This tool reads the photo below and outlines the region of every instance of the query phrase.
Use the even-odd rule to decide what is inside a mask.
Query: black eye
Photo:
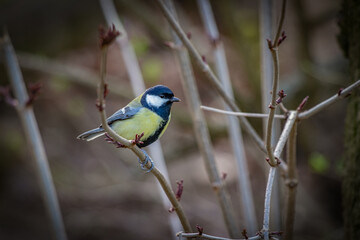
[[[160,98],[165,98],[165,96],[164,95],[160,95]]]

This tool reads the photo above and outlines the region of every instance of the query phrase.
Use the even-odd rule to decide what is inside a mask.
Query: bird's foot
[[[141,139],[144,135],[144,132],[140,134],[136,134],[135,137],[135,139],[130,141],[132,142],[131,143],[134,145],[140,144],[144,144],[143,140],[142,142]]]
[[[153,170],[154,166],[154,163],[148,154],[143,150],[142,150],[145,155],[145,159],[146,160],[142,161],[138,158],[139,164],[140,162],[140,166],[142,170],[146,171],[146,173],[147,173]],[[147,163],[150,162],[151,164],[150,168],[147,167]]]
[[[117,141],[116,141],[107,133],[105,133],[105,137],[106,135],[105,140],[107,142],[113,144],[117,147],[115,148],[126,148],[126,146]]]

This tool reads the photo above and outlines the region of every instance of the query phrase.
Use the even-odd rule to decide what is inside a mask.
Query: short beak
[[[176,97],[173,97],[169,100],[172,102],[180,102],[181,100],[180,99]]]

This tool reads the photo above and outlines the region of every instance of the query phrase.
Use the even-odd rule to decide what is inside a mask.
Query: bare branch
[[[262,230],[264,234],[264,239],[269,239],[269,232],[270,214],[271,198],[272,188],[277,167],[271,167],[270,170],[267,183],[266,191],[265,195],[264,210],[263,228]],[[280,156],[284,147],[291,130],[297,119],[297,111],[290,111],[290,113],[283,130],[281,135],[274,152],[274,157],[278,159]]]
[[[215,159],[209,133],[203,113],[200,109],[201,103],[199,94],[197,88],[189,54],[186,48],[180,47],[182,44],[176,32],[171,31],[174,43],[178,46],[175,50],[178,61],[181,68],[182,78],[182,84],[184,91],[186,97],[190,103],[188,106],[189,107],[194,126],[194,130],[199,149],[202,155],[206,169],[210,182],[217,197],[221,208],[226,227],[229,232],[230,236],[239,236],[240,232],[236,223],[235,211],[234,211],[227,191],[224,187],[218,169]],[[169,8],[171,12],[170,14],[176,17],[176,11],[174,6],[172,0],[162,1],[158,1],[167,9]],[[187,34],[184,38],[188,39]]]
[[[246,157],[242,134],[239,123],[239,119],[233,116],[227,115],[228,127],[228,133],[234,154],[237,170],[239,187],[242,206],[242,210],[244,217],[248,221],[245,221],[245,226],[252,235],[258,230],[258,226],[253,198],[253,192],[251,188],[249,173],[247,163],[247,157]],[[233,98],[233,92],[231,84],[229,71],[228,69],[224,46],[220,36],[212,10],[209,0],[198,0],[198,5],[206,31],[210,38],[211,42],[215,43],[213,49],[213,53],[215,60],[215,69],[220,80],[227,95]],[[225,104],[225,108],[230,109]]]
[[[294,227],[295,213],[295,206],[296,200],[297,184],[296,159],[296,147],[297,125],[296,121],[292,129],[288,139],[287,148],[288,173],[288,176],[285,182],[288,188],[287,200],[286,205],[285,230],[285,235],[284,239],[292,239],[293,231]]]
[[[286,114],[290,111],[285,107],[283,103],[280,103],[279,106],[282,111]],[[276,118],[276,115],[275,116]]]
[[[204,73],[207,78],[206,79],[214,86],[216,90],[230,108],[235,112],[241,112],[241,111],[234,102],[234,100],[227,95],[222,86],[222,85],[214,73],[206,62],[204,62],[202,57],[191,43],[186,34],[182,29],[177,21],[168,9],[161,0],[156,0],[157,4],[163,13],[165,17],[184,45],[188,50],[190,55],[192,56],[199,67]],[[240,123],[242,124],[243,128],[250,136],[255,142],[262,151],[266,153],[266,148],[264,147],[264,143],[253,128],[245,117],[239,116]]]
[[[102,8],[104,16],[109,26],[114,24],[116,29],[117,29],[121,32],[121,36],[116,39],[116,43],[120,48],[119,52],[121,55],[127,71],[128,75],[130,79],[131,86],[134,96],[138,96],[146,90],[144,81],[138,61],[133,47],[130,40],[129,41],[127,32],[117,12],[113,0],[100,0],[100,4]],[[148,147],[151,156],[157,160],[157,164],[158,168],[162,173],[167,181],[170,183],[170,180],[168,172],[160,141],[156,141]],[[181,229],[181,225],[178,218],[173,214],[169,214],[168,216],[170,223],[171,228],[174,236]],[[158,185],[161,198],[165,209],[168,209],[172,206],[165,194],[160,185]]]
[[[106,62],[108,46],[102,47],[101,64],[101,77],[98,89],[98,103],[100,107],[99,111],[101,120],[102,126],[107,133],[116,141],[120,143],[130,149],[133,153],[137,155],[140,160],[149,170],[153,167],[151,173],[156,177],[171,203],[176,212],[183,227],[185,232],[191,232],[191,227],[184,213],[182,208],[173,191],[162,174],[156,167],[152,166],[152,163],[149,161],[145,162],[147,157],[143,151],[129,140],[126,139],[118,135],[107,123],[106,119],[106,115],[104,95],[105,76],[106,72]]]
[[[207,63],[203,61],[202,57],[197,51],[188,38],[186,34],[182,29],[167,7],[163,4],[162,0],[156,0],[156,2],[171,26],[174,30],[179,38],[187,49],[188,49],[189,53],[194,59],[207,78],[206,79],[213,85],[220,95],[228,105],[234,112],[242,112],[237,106],[233,100],[226,94],[220,83],[218,79],[211,69]],[[246,118],[242,116],[238,116],[239,120],[243,127],[243,128],[254,141],[261,151],[267,153],[264,142],[262,140]],[[285,163],[280,165],[280,167],[283,171],[286,167]]]
[[[201,109],[212,112],[229,115],[240,116],[254,118],[267,118],[268,116],[268,114],[258,113],[253,113],[239,112],[235,112],[223,110],[206,106],[201,106]],[[275,114],[273,118],[286,119],[286,116],[284,115],[279,115]]]
[[[277,165],[272,148],[272,144],[271,146],[272,140],[273,122],[274,118],[276,105],[276,97],[277,89],[279,81],[279,63],[278,48],[279,44],[278,41],[282,27],[283,21],[285,16],[286,4],[286,0],[283,0],[282,8],[279,25],[278,24],[278,29],[272,46],[270,49],[272,55],[273,63],[273,80],[272,93],[271,102],[269,106],[270,111],[269,112],[269,117],[268,119],[266,133],[265,142],[267,153],[269,157],[269,164],[273,167]]]
[[[352,90],[360,86],[360,80],[359,80],[354,83],[341,91],[341,88],[337,94],[322,102],[310,109],[299,114],[298,118],[301,119],[306,119],[321,111],[329,106],[334,103],[346,97],[350,94]]]
[[[282,30],[283,23],[285,18],[286,6],[286,0],[283,0],[282,2],[282,6],[281,11],[280,18],[277,30],[276,35],[273,41],[273,47],[277,47],[279,46],[281,42],[279,42],[280,35],[283,33]]]
[[[40,188],[42,192],[42,196],[44,199],[56,240],[66,240],[67,238],[62,218],[57,196],[44,146],[34,113],[31,105],[27,105],[29,98],[26,89],[21,71],[17,60],[16,55],[8,35],[6,34],[0,41],[1,45],[2,45],[5,57],[5,61],[8,73],[14,93],[18,102],[17,107],[18,113],[21,119],[30,151],[35,162],[36,172],[38,176]]]

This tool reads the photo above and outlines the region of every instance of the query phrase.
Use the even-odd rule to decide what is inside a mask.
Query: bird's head
[[[153,87],[146,90],[141,99],[141,102],[143,106],[153,111],[159,115],[163,118],[168,118],[172,104],[172,103],[181,101],[180,100],[180,99],[174,96],[173,92],[167,87],[162,85],[158,85]]]

